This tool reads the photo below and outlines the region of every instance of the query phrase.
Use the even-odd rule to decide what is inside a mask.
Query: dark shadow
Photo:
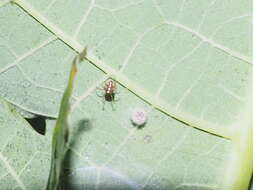
[[[253,190],[253,176],[252,174],[251,178],[248,190]]]
[[[46,119],[47,119],[46,117],[37,115],[38,116],[36,116],[33,118],[25,118],[26,120],[36,132],[42,135],[45,135],[46,131]]]
[[[134,126],[138,129],[143,129],[145,127],[146,123],[146,121],[144,124],[140,125],[134,124],[136,123],[131,122],[133,126]]]
[[[81,135],[85,132],[91,131],[92,127],[91,121],[87,119],[83,119],[83,120],[78,121],[77,126],[73,126],[73,127],[70,134],[68,146],[70,147],[74,147]],[[70,180],[68,176],[70,172],[68,168],[71,168],[72,158],[73,156],[71,150],[68,150],[65,157],[63,164],[63,170],[61,174],[61,178],[60,187],[59,189],[64,190],[72,189],[73,188],[69,188],[71,179]]]
[[[76,127],[75,125],[71,131],[69,142],[69,146],[71,146],[75,145],[76,141],[80,136],[83,132],[86,132],[91,130],[92,128],[91,121],[87,119],[85,119],[78,121],[77,126]]]

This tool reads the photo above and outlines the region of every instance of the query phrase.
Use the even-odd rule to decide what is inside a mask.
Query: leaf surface
[[[146,0],[142,1],[120,0],[61,1],[53,0],[38,1],[34,0],[15,0],[13,4],[4,1],[0,4],[1,32],[0,37],[2,57],[0,72],[0,94],[8,101],[32,113],[56,118],[59,109],[60,98],[66,85],[69,65],[74,56],[87,46],[87,61],[80,66],[72,98],[71,125],[75,139],[71,144],[66,165],[66,186],[79,189],[175,189],[179,190],[186,189],[246,189],[252,172],[252,108],[252,28],[252,12],[253,4],[246,0],[235,2],[217,0],[211,1],[186,1]],[[96,87],[103,88],[103,82],[109,77],[117,82],[119,100],[114,105],[116,112],[111,107],[110,102],[106,102],[104,111],[102,100],[96,93]],[[131,111],[138,106],[148,113],[148,121],[142,129],[135,128],[129,119]]]
[[[47,177],[50,164],[50,130],[47,136],[43,136],[36,133],[26,121],[15,111],[14,107],[1,98],[0,99],[0,127],[1,131],[0,136],[0,172],[0,183],[1,189],[44,189],[47,182]],[[50,122],[47,123],[50,125]]]

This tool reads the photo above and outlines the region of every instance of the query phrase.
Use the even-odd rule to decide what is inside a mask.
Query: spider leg
[[[117,87],[116,89],[115,87],[114,94],[120,94],[120,92]]]
[[[110,94],[111,98],[111,104],[112,110],[116,111],[115,110],[117,109],[115,109],[113,104],[114,100],[114,98],[112,94]]]
[[[106,110],[104,109],[105,105],[105,98],[103,96],[102,103],[103,103],[102,110]]]
[[[117,96],[115,96],[114,99],[115,102],[117,102],[121,99]],[[116,97],[116,98],[115,99],[115,97]]]
[[[104,89],[97,87],[96,90],[96,95],[99,97],[104,97],[104,92],[101,92],[105,90]],[[99,92],[100,92],[100,93],[99,94]]]
[[[104,89],[100,87],[96,87],[97,90],[104,90]]]
[[[114,83],[113,88],[115,94],[119,94],[120,93],[116,84],[117,83]]]
[[[112,100],[111,102],[111,106],[113,111],[115,111],[116,110],[114,106]]]

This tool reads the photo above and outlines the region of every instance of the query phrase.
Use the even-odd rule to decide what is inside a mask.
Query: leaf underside
[[[1,189],[5,190],[6,189],[44,189],[47,182],[47,177],[49,169],[50,163],[50,145],[51,131],[49,127],[47,136],[40,135],[32,129],[26,121],[15,111],[14,107],[1,98],[0,99],[0,131],[1,129],[0,138],[0,177],[1,175],[0,185]],[[52,121],[48,121],[48,126],[52,125]]]
[[[0,3],[0,51],[1,55],[0,68],[0,95],[9,102],[31,113],[56,118],[60,104],[60,100],[67,82],[68,71],[72,59],[87,46],[87,59],[79,67],[71,102],[70,124],[75,141],[71,142],[64,170],[65,186],[74,189],[175,189],[179,190],[200,189],[243,190],[247,188],[252,170],[252,153],[251,147],[252,115],[251,101],[252,89],[252,34],[253,3],[246,0],[236,2],[218,0],[210,1],[193,0],[189,1],[144,0],[140,1],[128,0],[111,0],[68,1],[46,0],[42,1],[30,0],[15,0],[12,4],[5,0]],[[104,81],[109,78],[114,79],[117,83],[119,101],[113,103],[114,111],[110,102],[106,102],[104,111],[102,98],[97,95],[97,87],[102,88]],[[142,129],[135,128],[129,119],[132,109],[139,107],[147,111],[148,121]]]

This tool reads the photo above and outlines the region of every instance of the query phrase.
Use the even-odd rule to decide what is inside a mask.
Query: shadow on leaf
[[[73,159],[75,155],[73,155],[73,153],[70,148],[73,147],[75,147],[78,141],[78,140],[83,133],[86,132],[90,131],[92,128],[92,124],[90,120],[88,119],[85,119],[78,121],[77,126],[74,126],[72,130],[70,135],[68,148],[63,164],[63,168],[61,176],[60,187],[60,189],[70,189],[71,179],[69,176],[71,172],[68,168],[71,168],[71,164],[73,163]]]
[[[36,132],[42,135],[45,135],[46,131],[46,117],[42,116],[38,116],[40,115],[37,116],[33,118],[25,118],[26,120]]]

